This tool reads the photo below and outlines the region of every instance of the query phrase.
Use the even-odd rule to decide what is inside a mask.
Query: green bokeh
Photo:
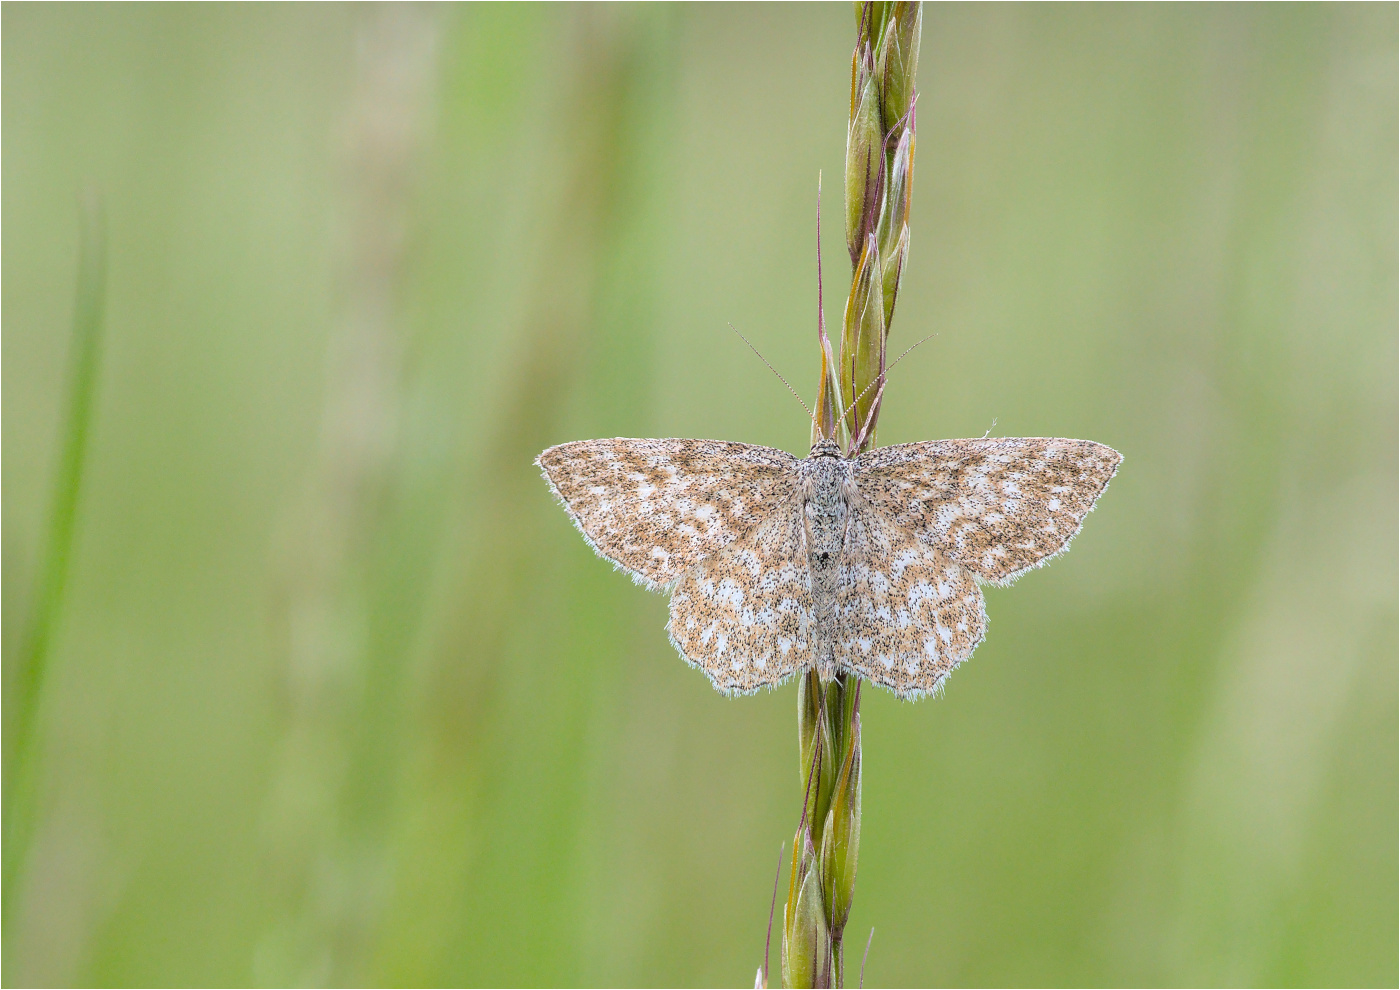
[[[546,444],[595,436],[707,436],[806,450],[806,415],[724,325],[732,320],[810,397],[816,385],[814,191],[824,170],[827,319],[837,320],[849,275],[838,218],[853,25],[849,5],[660,8],[9,5],[3,8],[3,482],[5,710],[34,588],[58,452],[83,187],[100,187],[108,214],[108,319],[71,575],[43,693],[35,837],[5,936],[5,984],[745,984],[760,961],[776,854],[797,823],[795,687],[738,701],[719,697],[665,642],[665,604],[592,556],[529,463]],[[885,397],[880,442],[994,434],[1089,437],[1124,452],[1124,466],[1069,555],[988,597],[989,638],[934,702],[866,693],[863,845],[850,942],[874,927],[869,984],[1389,984],[1397,979],[1397,16],[1394,4],[1317,6],[929,6],[924,20],[912,241],[891,347],[939,332],[895,372]]]

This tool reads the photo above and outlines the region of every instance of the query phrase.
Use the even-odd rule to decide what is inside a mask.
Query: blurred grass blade
[[[77,284],[67,383],[67,401],[61,435],[62,450],[49,513],[48,534],[15,679],[12,738],[5,769],[4,788],[3,917],[8,924],[34,821],[36,723],[50,647],[67,582],[95,388],[105,291],[106,259],[105,219],[99,193],[91,189],[83,197]]]

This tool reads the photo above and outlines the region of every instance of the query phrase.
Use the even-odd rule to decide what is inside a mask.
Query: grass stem
[[[99,357],[100,333],[104,309],[106,269],[106,229],[101,197],[94,189],[83,196],[76,294],[61,437],[62,448],[49,511],[47,541],[40,563],[32,610],[27,620],[15,681],[12,715],[13,735],[4,776],[3,875],[3,922],[7,931],[36,815],[37,727],[43,684],[70,570],[79,498],[91,424]]]

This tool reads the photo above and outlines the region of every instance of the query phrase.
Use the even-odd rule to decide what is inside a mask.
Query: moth
[[[911,698],[933,693],[984,638],[987,622],[980,584],[1005,585],[1065,550],[1123,459],[1114,449],[1091,441],[1048,438],[961,439],[893,445],[846,457],[837,442],[819,438],[805,460],[770,447],[711,440],[614,438],[566,443],[547,449],[536,460],[552,490],[593,550],[649,589],[670,592],[668,636],[684,661],[702,670],[722,694],[752,693],[814,666],[824,679],[846,671]]]

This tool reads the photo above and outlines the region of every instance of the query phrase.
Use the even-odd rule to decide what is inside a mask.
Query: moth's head
[[[821,457],[843,457],[840,445],[833,439],[825,437],[819,437],[813,444],[809,456],[810,458]]]

